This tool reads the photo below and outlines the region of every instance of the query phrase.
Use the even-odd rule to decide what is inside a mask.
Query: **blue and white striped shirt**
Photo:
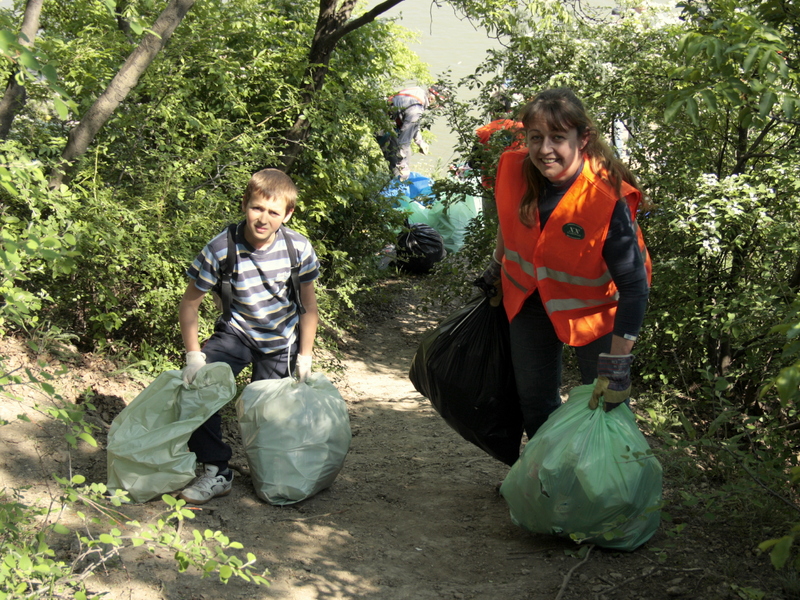
[[[268,354],[284,350],[288,347],[299,319],[297,307],[289,296],[289,284],[291,264],[283,235],[290,236],[300,264],[299,278],[301,284],[313,281],[319,276],[319,261],[308,239],[293,230],[282,227],[269,247],[257,251],[245,240],[242,222],[237,229],[237,246],[238,258],[231,277],[232,296],[231,307],[231,326],[248,337],[261,352]],[[211,291],[220,279],[220,265],[226,261],[228,250],[226,229],[210,241],[194,260],[187,273],[201,292]]]

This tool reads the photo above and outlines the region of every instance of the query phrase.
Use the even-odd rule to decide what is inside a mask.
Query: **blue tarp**
[[[465,196],[461,199],[450,203],[446,207],[442,199],[432,195],[430,179],[418,173],[412,172],[406,182],[393,181],[390,190],[399,193],[396,201],[398,209],[409,215],[409,223],[424,223],[434,228],[443,237],[445,249],[450,253],[457,252],[463,246],[466,227],[472,219],[481,212],[481,199],[471,196]]]

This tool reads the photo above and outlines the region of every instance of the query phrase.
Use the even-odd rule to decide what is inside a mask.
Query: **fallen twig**
[[[673,571],[684,572],[705,571],[705,568],[684,568],[664,567],[658,566],[660,567],[653,567],[652,569],[641,574],[630,578],[599,593],[594,596],[595,600],[599,600],[600,596],[610,593],[638,579],[653,575],[659,571]]]
[[[566,589],[573,572],[587,562],[589,558],[594,545],[593,544],[588,546],[588,550],[583,560],[578,564],[572,567],[565,576],[561,587],[555,599],[556,600],[560,600],[562,597]]]
[[[556,550],[560,547],[555,546],[551,546],[542,548],[530,550],[508,552],[507,560],[523,559],[530,555],[549,551]]]
[[[630,578],[599,593],[595,594],[595,600],[599,600],[600,596],[616,590],[638,579],[648,576],[653,573],[656,569],[652,570]]]

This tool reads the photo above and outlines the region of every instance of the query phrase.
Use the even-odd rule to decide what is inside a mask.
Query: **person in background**
[[[428,144],[424,141],[420,128],[420,121],[425,111],[435,104],[441,93],[437,85],[426,89],[418,86],[402,89],[389,99],[391,114],[395,124],[394,132],[387,132],[378,136],[378,140],[393,176],[405,181],[410,173],[409,162],[412,154],[411,145],[412,141],[416,143],[422,154],[428,154]]]
[[[512,96],[506,93],[498,92],[492,98],[494,108],[490,111],[491,121],[476,129],[475,133],[477,140],[468,163],[469,168],[480,170],[482,174],[482,186],[489,191],[494,188],[494,176],[486,166],[495,164],[498,150],[502,152],[519,149],[525,146],[525,135],[523,124],[515,119],[509,118],[512,114]],[[518,95],[514,95],[514,100],[521,99]]]
[[[632,350],[642,325],[649,293],[651,262],[635,216],[643,198],[634,176],[600,137],[582,102],[567,88],[543,90],[519,112],[524,127],[527,148],[502,153],[497,170],[495,194],[499,220],[496,242],[490,265],[476,283],[487,289],[500,285],[502,300],[510,325],[511,355],[527,435],[529,440],[561,402],[560,393],[563,345],[567,344],[575,349],[583,384],[597,380],[590,406],[596,408],[602,396],[604,411],[616,408],[630,398]]]
[[[187,386],[192,383],[199,369],[207,363],[222,362],[229,364],[235,376],[252,364],[252,381],[284,378],[295,372],[298,381],[304,382],[311,371],[312,353],[318,322],[318,311],[314,283],[319,275],[319,263],[311,244],[304,236],[283,226],[291,218],[296,204],[297,190],[290,177],[276,169],[263,169],[252,176],[244,193],[242,207],[245,218],[238,224],[235,239],[237,258],[231,280],[230,321],[218,320],[213,334],[201,348],[198,336],[199,308],[206,294],[216,288],[220,278],[220,266],[225,264],[228,251],[227,229],[212,239],[196,257],[186,273],[190,280],[179,307],[179,321],[186,352],[186,366],[181,373]],[[233,473],[228,464],[233,452],[223,439],[221,414],[216,413],[191,435],[188,446],[204,466],[204,473],[179,494],[187,503],[203,504],[215,497],[227,495],[232,487]],[[293,245],[299,264],[299,290],[293,290],[289,283],[292,265],[286,243]],[[298,293],[305,312],[301,313],[291,293]]]

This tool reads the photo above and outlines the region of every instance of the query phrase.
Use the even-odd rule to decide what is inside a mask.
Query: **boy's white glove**
[[[296,363],[296,378],[298,382],[303,383],[306,381],[311,372],[312,360],[312,355],[298,355]]]
[[[186,367],[182,370],[183,380],[186,385],[191,384],[200,368],[206,365],[206,355],[199,351],[190,351],[186,353]]]

